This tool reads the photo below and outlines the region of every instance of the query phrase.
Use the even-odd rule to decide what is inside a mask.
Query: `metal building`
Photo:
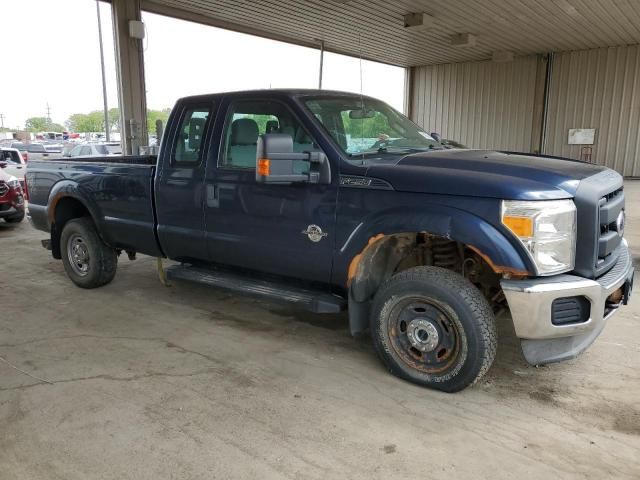
[[[580,158],[612,167],[627,176],[640,176],[640,117],[640,0],[539,0],[530,3],[519,0],[399,1],[367,0],[231,0],[112,0],[122,120],[126,128],[125,149],[144,143],[144,68],[141,41],[130,34],[129,20],[140,20],[141,10],[316,48],[323,42],[325,50],[407,67],[406,103],[409,116],[429,131],[434,131],[472,147],[527,151]]]

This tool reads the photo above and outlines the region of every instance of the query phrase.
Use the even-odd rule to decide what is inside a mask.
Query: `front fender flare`
[[[348,288],[349,297],[350,325],[352,333],[362,332],[368,324],[368,304],[372,298],[362,298],[361,289],[353,289],[350,280],[358,275],[359,260],[370,251],[375,251],[385,240],[385,236],[396,234],[425,232],[459,242],[476,251],[497,273],[516,275],[528,275],[533,269],[525,252],[520,252],[502,232],[481,217],[463,210],[442,206],[431,206],[427,208],[413,209],[392,209],[368,219],[364,219],[351,233],[343,245],[337,250],[333,280],[336,285],[342,285]],[[365,282],[367,276],[359,275]]]

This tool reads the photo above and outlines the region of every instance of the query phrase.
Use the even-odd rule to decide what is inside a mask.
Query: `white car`
[[[76,146],[63,156],[70,157],[99,157],[117,154],[111,149],[114,148],[111,144],[82,144]],[[118,146],[119,149],[119,143]]]
[[[24,177],[26,170],[26,164],[19,150],[14,148],[6,148],[2,147],[0,150],[0,167],[6,173],[17,178],[24,187]]]

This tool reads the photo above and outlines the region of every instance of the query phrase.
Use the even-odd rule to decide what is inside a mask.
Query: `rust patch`
[[[611,303],[618,304],[622,302],[623,297],[624,293],[623,291],[623,287],[620,287],[620,288],[613,292],[607,299],[607,301]]]
[[[466,245],[466,247],[473,251],[485,261],[491,268],[495,273],[509,276],[512,278],[523,278],[529,276],[528,272],[523,270],[519,270],[511,267],[501,266],[496,265],[489,257],[477,248],[471,245]]]
[[[355,276],[357,271],[357,269],[364,254],[374,243],[386,236],[383,234],[379,234],[370,238],[366,246],[361,252],[354,256],[349,265],[348,271],[347,286],[348,287]]]
[[[54,223],[55,217],[55,211],[57,203],[63,198],[67,196],[62,192],[60,192],[54,196],[51,201],[48,207],[48,216],[49,222],[50,224]]]

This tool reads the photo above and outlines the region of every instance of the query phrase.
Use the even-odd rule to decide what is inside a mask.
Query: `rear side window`
[[[210,107],[199,107],[189,108],[185,110],[177,136],[174,148],[173,161],[173,165],[179,167],[192,167],[200,164],[202,158],[206,128],[210,115]]]

